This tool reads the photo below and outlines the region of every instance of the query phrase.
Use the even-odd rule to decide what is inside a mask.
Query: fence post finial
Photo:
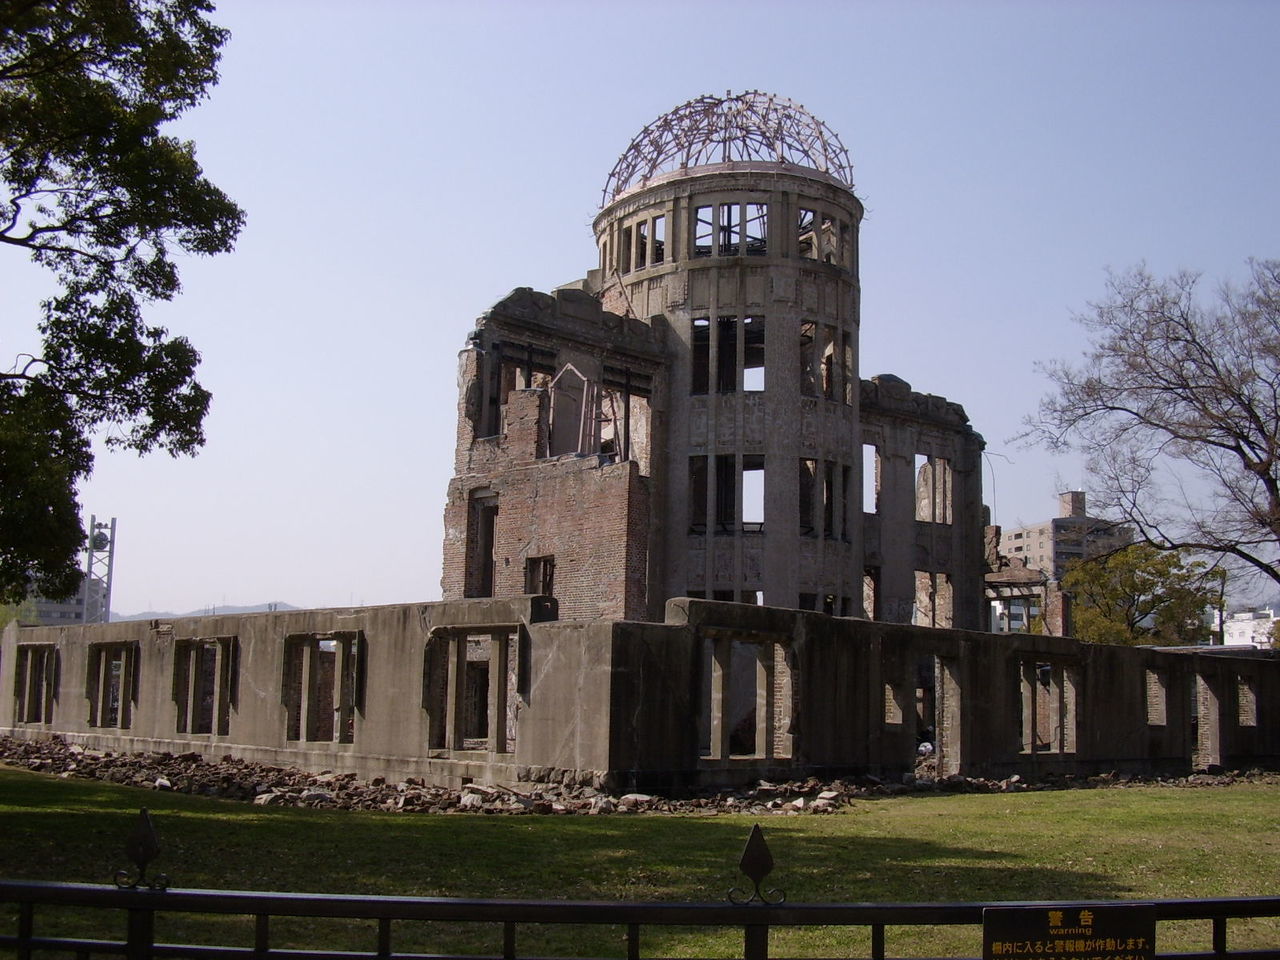
[[[125,841],[125,851],[137,870],[137,877],[131,879],[129,871],[123,868],[115,873],[116,886],[125,889],[145,888],[155,891],[166,890],[170,881],[166,874],[159,874],[149,881],[146,875],[148,864],[160,854],[159,840],[148,810],[144,807],[140,811],[134,830]]]
[[[778,905],[785,901],[785,893],[776,889],[771,889],[766,892],[761,891],[761,884],[772,870],[774,862],[760,826],[755,823],[750,833],[739,862],[740,871],[753,883],[754,889],[749,896],[743,897],[743,892],[736,887],[729,891],[728,898],[732,903],[740,905],[755,902],[770,905]]]

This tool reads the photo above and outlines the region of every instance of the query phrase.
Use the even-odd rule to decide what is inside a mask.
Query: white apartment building
[[[1043,571],[1053,580],[1061,580],[1070,561],[1107,552],[1132,542],[1132,532],[1129,527],[1087,515],[1085,491],[1068,491],[1059,494],[1059,516],[1030,525],[1002,531],[999,547],[1000,553],[1012,559],[1023,559],[1028,567]]]

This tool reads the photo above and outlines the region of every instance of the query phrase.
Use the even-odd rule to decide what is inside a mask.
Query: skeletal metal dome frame
[[[811,168],[832,176],[852,190],[853,173],[848,154],[835,132],[799,104],[785,98],[754,90],[735,95],[727,92],[724,97],[705,95],[689,101],[647,125],[632,141],[611,172],[603,190],[602,206],[659,174],[715,163],[742,161],[776,162]]]

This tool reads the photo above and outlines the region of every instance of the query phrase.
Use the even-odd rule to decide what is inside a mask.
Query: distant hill
[[[229,605],[211,606],[182,613],[176,613],[165,611],[147,611],[130,614],[123,614],[112,611],[110,617],[112,622],[158,619],[172,619],[186,617],[197,617],[215,615],[232,615],[261,612],[295,610],[300,608],[281,602],[269,602],[260,604],[243,606]]]

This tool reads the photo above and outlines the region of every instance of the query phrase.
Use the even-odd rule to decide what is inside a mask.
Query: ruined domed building
[[[30,739],[58,735],[91,749],[190,752],[441,784],[563,782],[616,790],[672,791],[814,775],[909,776],[927,738],[940,776],[1154,771],[1280,763],[1280,662],[1269,651],[1173,650],[1082,644],[1066,637],[984,633],[980,440],[960,407],[888,375],[860,378],[859,235],[863,212],[839,138],[799,105],[760,93],[689,101],[642,130],[610,173],[594,228],[600,259],[584,280],[544,293],[517,289],[478,320],[462,352],[455,467],[445,510],[443,601],[35,628],[10,623],[0,635],[0,734]],[[998,596],[1017,600],[1028,586],[1005,576]]]
[[[456,472],[447,506],[443,587],[445,599],[539,593],[557,597],[561,617],[661,620],[666,599],[682,596],[821,611],[830,615],[976,629],[984,624],[980,436],[971,429],[962,408],[889,376],[859,379],[859,234],[863,216],[848,155],[835,133],[801,106],[776,96],[755,93],[694,99],[651,123],[633,140],[608,177],[594,228],[600,261],[584,280],[546,294],[517,289],[480,319],[463,354]]]

